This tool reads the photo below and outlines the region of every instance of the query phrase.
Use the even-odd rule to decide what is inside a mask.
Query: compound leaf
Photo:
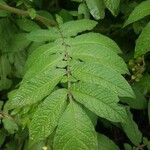
[[[51,28],[43,31],[40,29],[38,34],[36,35],[37,30],[30,33],[27,39],[41,41],[49,41],[49,43],[43,43],[43,45],[33,51],[29,57],[26,64],[24,77],[19,87],[9,98],[6,109],[14,109],[13,112],[23,111],[26,117],[31,111],[30,138],[37,142],[46,139],[56,128],[56,134],[54,140],[54,150],[78,150],[83,149],[85,150],[98,149],[97,136],[93,126],[94,120],[89,118],[87,113],[89,109],[95,118],[99,116],[114,122],[124,122],[127,116],[124,108],[118,104],[119,98],[117,97],[134,97],[134,93],[128,83],[121,74],[129,73],[127,67],[122,58],[117,54],[121,53],[120,49],[114,41],[103,35],[95,33],[89,33],[81,34],[82,31],[90,30],[96,26],[96,22],[91,20],[83,19],[84,20],[72,21],[57,25],[60,27]],[[53,35],[55,31],[56,35]],[[42,131],[39,134],[38,131]]]

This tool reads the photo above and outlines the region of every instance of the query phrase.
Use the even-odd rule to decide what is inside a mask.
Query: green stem
[[[60,28],[59,27],[58,25],[57,28],[60,33],[60,35],[62,39],[62,44],[63,44],[65,48],[64,57],[67,63],[67,69],[66,67],[67,77],[68,81],[67,82],[68,96],[69,100],[72,100],[72,95],[70,90],[71,88],[71,83],[70,79],[71,75],[69,63],[70,63],[70,57],[67,50],[68,45],[65,43],[64,37]]]
[[[3,10],[8,11],[8,12],[16,14],[21,16],[28,17],[30,16],[29,12],[24,10],[19,9],[9,6],[5,4],[0,3],[0,9]],[[55,21],[51,20],[48,19],[42,16],[37,14],[35,18],[34,19],[42,23],[47,26],[56,26],[57,24]]]

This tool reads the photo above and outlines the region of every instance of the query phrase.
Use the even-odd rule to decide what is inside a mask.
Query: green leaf
[[[11,134],[14,134],[16,130],[17,132],[18,128],[18,127],[16,123],[13,119],[9,118],[4,118],[2,121],[5,129]]]
[[[37,15],[35,9],[31,8],[29,8],[28,10],[29,16],[32,18],[30,19],[34,19],[36,16]]]
[[[98,33],[94,33],[90,32],[91,33],[83,34],[78,36],[73,39],[66,40],[67,43],[71,45],[75,45],[79,44],[83,45],[83,44],[87,45],[85,44],[92,44],[90,45],[96,44],[101,45],[103,49],[110,51],[114,51],[116,53],[122,53],[120,49],[116,43],[114,41],[107,37],[103,35]]]
[[[128,110],[127,109],[128,117],[128,118],[125,123],[122,123],[122,127],[124,131],[132,143],[137,146],[141,143],[142,139],[142,134],[138,128],[137,124],[136,123],[133,119],[133,117],[130,111]]]
[[[40,57],[44,57],[48,53],[49,55],[53,53],[56,53],[56,51],[61,52],[60,48],[61,48],[58,44],[58,46],[53,43],[50,43],[42,45],[35,49],[32,53],[32,55],[29,55],[29,56],[26,63],[25,68],[26,72],[29,68],[31,68],[33,64],[40,62],[38,61]]]
[[[20,117],[25,127],[31,120],[30,136],[35,141],[42,140],[47,137],[56,129],[56,133],[54,141],[54,150],[59,150],[64,149],[69,150],[78,150],[82,149],[89,150],[93,149],[98,150],[97,137],[93,125],[96,121],[93,119],[88,118],[89,113],[85,110],[87,109],[91,111],[95,117],[99,116],[114,122],[123,122],[127,118],[125,109],[119,104],[119,97],[134,97],[134,94],[130,86],[121,74],[128,73],[127,67],[122,58],[117,54],[121,53],[120,49],[114,41],[103,35],[94,33],[89,33],[81,34],[81,32],[89,30],[95,27],[96,23],[97,22],[84,19],[83,20],[73,21],[57,25],[60,27],[47,29],[44,30],[45,38],[40,32],[43,30],[39,30],[39,35],[36,35],[37,30],[30,33],[28,37],[29,38],[39,41],[41,46],[33,51],[28,58],[25,69],[25,73],[23,79],[14,93],[10,94],[9,100],[5,106],[6,111],[13,109],[13,115],[21,111]],[[60,95],[58,91],[64,91],[65,88],[67,98],[60,98]],[[60,116],[65,108],[66,102],[69,104],[61,119]],[[59,105],[63,109],[56,108]],[[55,31],[56,35],[52,36]],[[81,35],[77,36],[78,32]],[[82,110],[81,106],[85,107]],[[56,127],[58,122],[58,129]],[[47,40],[47,42],[41,42]],[[38,133],[39,129],[41,133]]]
[[[81,3],[83,1],[81,0],[70,0],[72,1]]]
[[[138,57],[145,54],[146,53],[150,51],[150,43],[149,45],[150,41],[150,21],[146,26],[142,31],[142,32],[138,38],[136,42],[135,53],[135,57]]]
[[[105,17],[105,5],[103,1],[104,0],[85,0],[88,7],[92,16],[97,20],[102,19]]]
[[[0,101],[0,110],[1,110],[4,102],[2,101]]]
[[[78,8],[78,13],[79,15],[83,15],[85,17],[83,18],[89,19],[90,18],[90,14],[87,6],[85,3],[81,3]]]
[[[84,110],[88,116],[91,120],[94,126],[98,125],[97,124],[98,116],[92,112],[88,109],[85,108]]]
[[[3,55],[1,56],[0,57],[0,91],[4,89],[6,89],[10,88],[11,84],[12,84],[11,79],[10,81],[7,77],[11,74],[11,66],[9,61],[7,55]]]
[[[141,79],[140,81],[136,83],[138,87],[139,87],[141,92],[144,94],[148,93],[149,91],[150,93],[150,83],[149,85],[150,81],[150,75],[149,74],[145,74]]]
[[[4,10],[0,10],[0,17],[5,17],[9,15],[9,12]],[[0,0],[0,3],[5,4],[7,3],[3,0]]]
[[[3,144],[5,140],[6,136],[6,134],[4,130],[0,130],[0,149]]]
[[[28,47],[31,42],[26,38],[26,35],[28,34],[22,33],[18,34],[15,34],[14,37],[15,37],[10,44],[9,47],[8,51],[12,51],[16,52],[19,51],[23,51],[26,47],[27,49],[27,45]]]
[[[128,83],[124,79],[120,74],[115,71],[111,69],[109,69],[107,70],[103,65],[91,63],[79,62],[73,62],[71,65],[71,67],[72,75],[79,80],[80,80],[87,83],[93,84],[97,84],[106,88],[110,88],[113,92],[121,97],[132,97],[134,98],[135,96],[133,92],[133,91]]]
[[[149,122],[150,124],[150,101],[149,99],[148,106],[148,112]]]
[[[133,150],[131,145],[130,145],[126,143],[124,145],[125,150]]]
[[[58,127],[56,131],[56,134],[54,138],[54,150],[82,150],[80,149],[88,150],[95,149],[93,150],[98,150],[98,148],[96,132],[94,131],[94,127],[92,123],[81,107],[81,106],[74,102],[75,101],[70,101],[70,103],[67,108],[65,112],[59,122]]]
[[[29,145],[27,142],[26,147],[24,145],[24,150],[27,150],[25,149],[30,150],[43,150],[43,148],[45,145],[45,141],[39,141],[39,142],[30,146]],[[51,150],[51,149],[50,148],[50,150]]]
[[[59,13],[59,14],[63,19],[64,22],[67,22],[73,20],[73,17],[68,10],[64,9],[62,9]],[[89,19],[89,18],[88,17],[88,19]]]
[[[44,74],[43,72],[33,78],[30,79],[23,82],[21,87],[19,88],[14,96],[7,104],[7,108],[10,109],[18,108],[22,107],[26,105],[30,105],[35,103],[41,100],[46,96],[50,94],[54,87],[58,84],[62,77],[65,73],[63,69],[57,69],[53,70],[47,70]],[[54,80],[51,80],[52,79]]]
[[[148,150],[150,150],[150,140],[147,145]]]
[[[61,25],[60,26],[60,31],[62,32],[63,36],[64,37],[68,37],[75,36],[79,33],[83,32],[84,31],[92,30],[97,24],[97,22],[93,20],[85,19],[80,19],[82,20],[70,21],[65,23]]]
[[[103,64],[104,66],[112,69],[112,68],[122,74],[128,73],[128,70],[126,65],[122,58],[118,57],[118,55],[113,51],[112,50],[109,46],[109,44],[106,48],[102,43],[93,43],[87,42],[86,46],[85,44],[84,46],[83,43],[73,43],[70,49],[70,53],[74,59],[79,59],[86,62],[94,63],[99,64]],[[93,35],[92,33],[88,35],[90,36],[91,34],[91,36]],[[83,34],[82,37],[84,38]],[[94,39],[94,36],[93,37]],[[119,62],[121,63],[118,63]]]
[[[104,0],[104,2],[106,6],[114,16],[117,16],[119,6],[120,2],[120,0]]]
[[[57,32],[56,28],[49,28],[48,30],[46,29],[37,29],[32,31],[27,35],[27,39],[31,40],[29,41],[40,42],[49,41],[53,41],[58,38],[60,37],[58,31]]]
[[[150,1],[148,0],[142,2],[137,6],[136,6],[134,10],[132,12],[127,20],[124,25],[124,27],[130,24],[143,18],[149,15],[150,15]]]
[[[103,118],[105,118],[111,121],[116,122],[121,122],[125,121],[126,117],[126,113],[124,108],[123,108],[116,104],[119,100],[117,96],[107,88],[100,86],[102,87],[92,84],[82,83],[78,83],[74,85],[71,91],[72,91],[73,96],[75,99],[77,101],[82,104],[97,115]]]
[[[138,87],[141,85],[135,84],[133,85],[132,86],[132,90],[133,88],[136,97],[134,99],[132,98],[121,98],[121,102],[126,103],[132,108],[135,109],[146,109],[147,107],[147,99],[146,101],[145,96],[140,90],[141,87]]]
[[[18,19],[16,22],[17,24],[20,28],[21,29],[27,32],[32,32],[30,31],[36,30],[40,28],[36,23],[31,20],[23,18],[24,19]]]
[[[102,134],[97,134],[98,138],[98,140],[99,150],[119,150],[119,147],[110,139],[106,136]]]
[[[34,115],[29,127],[30,139],[35,142],[37,142],[43,140],[47,137],[53,132],[56,127],[58,123],[59,119],[61,116],[66,106],[67,100],[66,102],[67,96],[67,91],[63,89],[53,92],[50,96],[49,96],[46,98],[42,104],[40,104]]]
[[[36,30],[31,32],[27,37],[29,40],[37,42],[46,41],[53,41],[59,38],[61,38],[60,32],[63,36],[64,37],[68,37],[75,36],[79,33],[84,31],[93,29],[96,26],[97,22],[92,20],[86,19],[80,19],[82,20],[70,21],[65,23],[59,26],[59,29],[55,27],[51,28],[48,30],[42,29]]]

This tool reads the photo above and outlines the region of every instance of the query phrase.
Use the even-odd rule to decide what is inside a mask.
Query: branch
[[[9,6],[5,4],[0,3],[0,9],[3,10],[16,14],[21,16],[28,17],[30,16],[29,12],[24,10],[19,9]],[[44,25],[51,26],[56,26],[57,24],[55,21],[51,20],[48,19],[42,16],[37,14],[35,18],[34,19],[44,24]]]

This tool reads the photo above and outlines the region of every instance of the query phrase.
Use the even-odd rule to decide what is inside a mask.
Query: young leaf
[[[124,145],[125,150],[133,150],[131,145],[130,145],[126,143]]]
[[[60,30],[62,33],[64,37],[69,37],[76,36],[77,34],[87,30],[88,32],[88,30],[92,30],[97,24],[97,22],[92,20],[86,19],[80,19],[82,20],[70,21],[65,23],[61,25],[60,26]]]
[[[65,109],[67,101],[66,102],[67,96],[66,90],[62,89],[54,92],[44,100],[44,102],[40,105],[39,106],[34,115],[29,127],[30,137],[31,140],[35,142],[38,141],[40,141],[44,139],[50,135],[54,130],[58,123],[59,119],[60,118],[62,114]]]
[[[67,108],[65,112],[59,122],[58,127],[56,131],[56,134],[54,138],[54,150],[82,150],[80,149],[88,150],[95,149],[93,150],[98,150],[97,138],[96,133],[94,130],[94,127],[92,123],[88,117],[83,110],[82,107],[73,101],[70,101],[70,103]]]
[[[135,53],[135,57],[138,57],[145,54],[146,53],[150,51],[150,43],[149,45],[150,41],[150,21],[143,30],[139,37],[138,38],[136,42]]]
[[[82,104],[94,113],[94,114],[115,122],[123,122],[126,118],[126,113],[123,107],[118,104],[118,96],[134,97],[134,94],[131,88],[127,82],[120,74],[128,72],[127,68],[121,57],[117,56],[120,50],[116,43],[103,35],[94,33],[82,34],[79,36],[75,36],[79,33],[83,31],[89,30],[95,27],[96,23],[89,20],[80,20],[78,21],[73,21],[62,24],[55,28],[55,30],[60,38],[54,38],[52,42],[41,46],[30,55],[26,65],[25,74],[18,90],[11,96],[6,106],[9,109],[18,109],[28,107],[30,110],[30,105],[35,107],[45,99],[44,103],[39,106],[31,125],[33,126],[30,131],[34,137],[34,141],[38,141],[45,138],[53,131],[56,126],[62,111],[58,112],[54,106],[51,110],[49,103],[56,104],[57,99],[49,100],[56,91],[56,96],[60,97],[56,90],[60,90],[65,88],[67,95],[67,100],[69,104],[63,116],[60,120],[56,133],[54,145],[54,150],[64,149],[65,150],[73,150],[83,149],[88,150],[92,149],[97,150],[97,138],[91,121],[86,114],[82,109],[80,103]],[[45,123],[45,119],[38,113],[43,114],[44,111],[44,117],[50,114],[55,114],[55,119],[51,115],[49,119],[51,121],[56,119],[52,125]],[[38,125],[38,129],[41,129],[42,134],[37,134],[37,128],[33,125]],[[43,129],[43,122],[50,130]],[[74,24],[80,26],[80,28],[76,27],[73,28]],[[60,101],[65,105],[64,99]],[[82,54],[80,58],[78,52]],[[49,34],[51,30],[47,30]],[[41,39],[43,35],[39,35]],[[116,62],[112,60],[116,58]],[[80,102],[78,104],[74,101]],[[38,120],[42,120],[39,123]],[[62,81],[63,78],[63,85]]]
[[[27,35],[27,39],[31,41],[38,42],[50,41],[54,41],[56,39],[60,37],[56,29],[54,28],[50,28],[49,30],[43,29],[37,29],[32,31]]]
[[[130,24],[143,18],[146,16],[150,15],[150,1],[148,0],[142,2],[137,6],[136,6],[134,10],[132,12],[126,22],[125,21],[124,27]]]
[[[141,143],[142,139],[142,134],[138,128],[137,124],[135,123],[137,122],[134,122],[131,112],[128,110],[127,109],[128,118],[125,123],[122,123],[122,127],[124,131],[132,143],[137,146]]]
[[[104,2],[106,6],[115,17],[117,15],[120,2],[120,0],[104,0]]]
[[[98,142],[99,150],[119,150],[119,147],[110,139],[106,136],[102,134],[97,134],[98,138]]]
[[[82,20],[70,21],[65,23],[59,26],[59,32],[58,29],[55,27],[51,28],[48,30],[41,29],[37,30],[31,32],[27,37],[29,40],[38,42],[45,41],[52,41],[56,40],[56,39],[61,37],[60,32],[62,32],[63,37],[68,37],[75,36],[79,33],[84,31],[93,29],[96,26],[97,22],[92,20],[86,19],[80,19]]]
[[[87,5],[89,9],[91,14],[96,20],[103,19],[105,15],[105,6],[103,0],[91,0],[93,1],[89,0],[85,0]]]
[[[85,19],[89,19],[90,18],[90,14],[87,6],[85,3],[81,3],[78,8],[78,13],[79,15],[83,15]]]

